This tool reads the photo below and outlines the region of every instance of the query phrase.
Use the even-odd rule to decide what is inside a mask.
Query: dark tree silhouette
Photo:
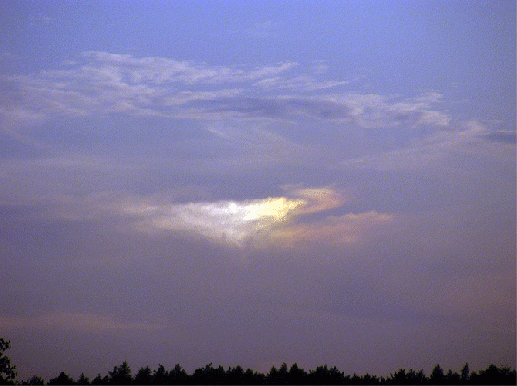
[[[233,367],[234,368],[230,367],[229,368],[226,373],[226,380],[227,384],[232,385],[239,385],[246,384],[245,379],[245,375],[244,371],[242,367],[238,365],[239,366]]]
[[[140,368],[135,376],[134,380],[134,384],[141,385],[151,385],[152,383],[152,374],[151,369],[147,366],[143,368]]]
[[[446,383],[445,382],[445,377],[443,371],[443,370],[439,364],[437,364],[433,369],[430,376],[429,381],[432,384],[438,385]]]
[[[423,370],[421,369],[417,372],[415,372],[411,370],[410,371],[412,381],[416,384],[426,384],[427,382],[427,378]]]
[[[275,374],[275,375],[268,379],[268,383],[273,384],[289,384],[287,364],[284,362]]]
[[[122,365],[114,367],[113,371],[109,372],[109,383],[116,385],[127,385],[132,383],[131,371],[127,361],[123,361]]]
[[[499,368],[492,364],[486,370],[482,370],[477,373],[471,373],[469,384],[493,384],[491,385],[500,384],[516,384],[517,377],[516,376],[516,371],[506,367],[502,368]]]
[[[90,383],[89,378],[84,375],[86,374],[82,373],[81,374],[78,379],[76,383],[79,385],[89,385]]]
[[[403,385],[423,384],[427,383],[427,379],[422,369],[417,372],[411,368],[407,373],[405,369],[399,369],[395,374],[391,374],[384,382],[388,384]]]
[[[74,385],[76,384],[73,378],[72,378],[67,374],[65,372],[61,372],[58,376],[49,380],[48,385]]]
[[[447,384],[451,384],[456,385],[460,384],[460,378],[461,380],[460,374],[456,373],[458,372],[453,372],[450,368],[445,376],[445,383]]]
[[[291,367],[288,374],[289,384],[299,385],[301,384],[305,384],[306,382],[307,373],[302,369],[298,367],[297,363],[294,363]]]
[[[470,375],[470,372],[468,363],[465,363],[465,364],[461,371],[461,375],[460,382],[463,383],[467,383],[469,379]]]
[[[10,349],[10,341],[7,341],[0,337],[0,384],[14,384],[15,379],[17,374],[16,370],[15,372],[16,367],[12,365],[9,357],[4,354],[5,350]]]
[[[139,385],[211,384],[248,385],[283,384],[318,384],[393,385],[430,385],[449,384],[458,385],[473,384],[496,385],[515,385],[517,381],[516,370],[491,364],[484,370],[477,372],[470,373],[468,362],[462,367],[461,374],[450,370],[445,374],[441,366],[437,364],[427,379],[422,369],[418,371],[401,369],[385,378],[368,374],[361,376],[355,374],[346,376],[335,367],[319,366],[308,373],[302,369],[295,362],[289,369],[285,362],[277,369],[274,365],[267,375],[248,369],[245,372],[241,366],[230,367],[225,371],[221,365],[214,369],[211,363],[201,368],[196,369],[191,376],[177,363],[173,370],[167,371],[161,363],[153,373],[148,366],[141,368],[133,379],[129,365],[126,361],[103,377],[99,374],[92,380],[91,385],[128,385],[132,383]],[[3,354],[6,349],[10,348],[10,342],[0,338],[0,384],[15,384],[14,378],[16,374],[9,358]],[[90,385],[89,379],[82,373],[76,381],[63,371],[58,376],[49,380],[48,385]],[[44,379],[38,376],[34,376],[27,381],[20,382],[24,385],[37,385],[44,384]]]
[[[107,375],[103,377],[99,374],[93,379],[92,384],[93,385],[108,385],[110,382],[110,380],[108,376]]]
[[[225,384],[226,373],[221,365],[217,368],[212,368],[212,363],[210,363],[203,368],[196,369],[192,377],[193,384]]]
[[[380,383],[380,379],[376,376],[375,375],[371,375],[367,373],[368,374],[363,375],[360,384],[367,385],[375,385]],[[345,379],[344,383],[347,383],[347,380]]]
[[[167,384],[187,384],[189,380],[189,376],[185,370],[178,364],[176,364],[174,368],[175,369],[170,370],[167,375]]]
[[[344,380],[344,374],[338,370],[335,366],[329,370],[326,364],[323,366],[319,366],[314,370],[310,371],[307,378],[309,384],[343,384]]]
[[[387,382],[388,384],[401,385],[411,384],[406,374],[406,370],[404,369],[399,369],[396,373],[392,374],[388,377]]]
[[[245,384],[265,384],[266,382],[266,377],[264,374],[256,372],[250,369],[247,369],[245,373]]]
[[[152,378],[152,383],[157,385],[161,385],[166,383],[167,377],[167,372],[165,368],[161,363],[158,368],[154,372]]]
[[[272,367],[269,372],[266,376],[266,383],[269,384],[275,384],[275,382],[278,377],[278,371],[275,366],[272,366]]]
[[[45,383],[44,379],[42,377],[35,375],[26,381],[24,381],[23,380],[22,385],[44,385]]]
[[[222,366],[218,366],[213,372],[213,376],[215,381],[215,384],[226,384],[226,373],[223,367]]]

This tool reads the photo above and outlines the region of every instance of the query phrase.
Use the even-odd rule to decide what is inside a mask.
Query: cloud
[[[400,102],[396,99],[393,100],[377,94],[352,94],[348,93],[317,96],[295,96],[289,95],[273,96],[248,96],[241,93],[232,96],[219,95],[215,98],[196,101],[185,107],[187,114],[183,117],[191,116],[220,119],[229,118],[237,118],[295,119],[301,116],[326,121],[348,123],[366,129],[387,129],[401,127],[413,128],[419,126],[440,128],[448,128],[451,118],[445,113],[432,109],[432,102],[419,100],[423,98],[410,99]],[[293,79],[289,81],[293,88],[314,91],[325,88],[338,86],[343,83],[330,81],[311,85],[311,81],[298,79],[301,84],[294,86],[297,79]],[[290,86],[278,79],[265,79],[256,85],[266,88],[281,87],[290,88]]]
[[[213,111],[196,108],[195,102],[218,101],[221,106],[242,94],[250,95],[267,90],[271,92],[275,90],[308,91],[335,87],[347,83],[340,81],[318,81],[306,70],[300,69],[296,62],[286,62],[254,68],[219,66],[210,66],[200,63],[156,57],[137,58],[130,55],[115,54],[103,52],[84,52],[79,61],[69,61],[64,64],[65,68],[56,70],[44,70],[34,75],[18,75],[2,76],[6,89],[13,91],[13,99],[8,104],[16,104],[33,114],[38,113],[48,117],[56,114],[75,117],[95,114],[123,113],[139,116],[152,116],[205,118],[213,116]],[[234,106],[229,109],[239,110],[239,106]],[[296,68],[298,73],[289,75]]]
[[[31,132],[55,119],[67,118],[80,119],[93,116],[100,118],[112,115],[153,119],[188,119],[197,121],[205,127],[205,120],[220,121],[249,120],[284,124],[300,121],[300,117],[323,122],[357,127],[363,129],[382,129],[430,127],[434,130],[449,130],[451,118],[438,108],[443,95],[436,93],[428,93],[410,98],[345,92],[339,93],[335,91],[347,85],[347,80],[320,79],[319,70],[305,68],[292,61],[252,68],[241,66],[211,66],[201,63],[156,57],[140,57],[102,52],[86,52],[78,60],[66,62],[60,70],[45,70],[33,75],[2,76],[1,80],[10,91],[0,112],[6,134],[17,141],[43,148],[45,132],[38,132],[39,138]],[[243,136],[244,130],[237,134],[215,128],[211,133],[232,138],[234,146],[239,142],[248,149],[254,137],[258,140],[255,150],[272,151],[280,155],[279,149],[291,149],[288,153],[294,155],[301,147],[270,129],[267,135],[253,129]],[[249,141],[243,139],[247,134]]]
[[[282,74],[298,66],[296,62],[286,62],[250,69],[225,66],[209,66],[203,63],[198,63],[191,61],[179,61],[172,59],[156,57],[136,58],[130,55],[113,54],[104,52],[84,52],[83,57],[92,60],[87,63],[86,70],[99,74],[103,78],[107,75],[112,79],[120,82],[125,77],[129,77],[127,83],[145,83],[160,85],[176,83],[190,85],[202,84],[206,85],[228,83],[244,83],[270,76]]]
[[[207,237],[239,244],[261,232],[266,231],[275,224],[287,220],[297,207],[305,204],[303,199],[291,199],[283,197],[271,197],[264,199],[237,201],[225,201],[166,205],[162,206],[143,204],[125,205],[121,208],[123,212],[134,216],[138,219],[134,227],[140,231],[153,233],[159,231],[170,231],[193,232]]]
[[[305,199],[306,205],[300,209],[302,214],[318,213],[337,208],[343,206],[347,201],[346,197],[343,193],[327,187],[309,188],[297,188],[294,186],[286,186],[284,187],[291,195]]]
[[[405,125],[412,127],[419,125],[430,125],[444,127],[449,124],[450,117],[443,112],[432,110],[433,105],[439,103],[442,96],[436,93],[430,93],[414,98],[410,98],[399,100],[399,98],[389,97],[377,94],[359,94],[349,93],[347,94],[335,94],[325,97],[327,101],[331,101],[342,106],[346,106],[349,112],[346,117],[347,119],[363,128],[390,128]]]
[[[274,230],[270,237],[279,245],[291,247],[309,243],[342,244],[349,244],[358,242],[370,229],[380,226],[384,226],[390,224],[394,220],[394,216],[390,214],[378,213],[374,211],[355,214],[348,214],[340,216],[331,216],[327,217],[322,221],[310,223],[299,223],[292,226]]]
[[[511,131],[493,131],[495,132],[488,133],[483,136],[487,141],[497,142],[511,144],[516,144],[517,140],[516,139],[516,133]]]
[[[177,203],[166,198],[129,196],[110,194],[80,197],[71,196],[58,198],[59,204],[54,205],[54,215],[64,219],[99,218],[124,219],[118,225],[123,232],[139,232],[154,235],[164,235],[170,233],[200,236],[216,242],[239,247],[257,247],[279,245],[291,247],[304,242],[354,243],[360,240],[364,232],[374,227],[384,225],[392,221],[393,216],[372,211],[363,213],[336,215],[331,214],[331,210],[342,209],[347,201],[346,195],[339,191],[329,187],[303,188],[292,186],[285,186],[286,195],[261,199],[229,200]]]
[[[340,86],[344,86],[349,84],[349,81],[319,81],[312,76],[306,75],[300,75],[287,79],[276,76],[278,77],[270,77],[259,80],[252,84],[252,86],[267,90],[283,89],[287,91],[294,91],[311,92],[316,91],[336,88]]]
[[[446,164],[450,157],[456,155],[482,155],[491,159],[509,160],[513,153],[512,149],[502,148],[496,144],[501,142],[507,145],[512,143],[507,141],[493,140],[494,133],[489,133],[486,127],[477,121],[471,121],[463,124],[459,129],[453,129],[446,131],[439,131],[426,137],[416,139],[407,147],[370,156],[360,157],[344,161],[344,165],[348,167],[369,168],[380,170],[397,170],[433,167]],[[508,137],[503,134],[504,139]]]

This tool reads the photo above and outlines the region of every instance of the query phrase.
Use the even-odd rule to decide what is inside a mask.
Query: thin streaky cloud
[[[435,167],[439,164],[443,165],[447,163],[447,159],[452,155],[461,153],[468,154],[483,154],[487,157],[508,160],[510,155],[500,145],[497,149],[488,142],[498,142],[489,139],[492,135],[485,126],[475,121],[471,121],[462,125],[461,129],[446,131],[441,131],[433,135],[416,140],[408,147],[378,154],[342,161],[348,167],[371,168],[379,170],[402,170]],[[510,153],[515,144],[510,141],[501,141],[503,146],[509,147]]]

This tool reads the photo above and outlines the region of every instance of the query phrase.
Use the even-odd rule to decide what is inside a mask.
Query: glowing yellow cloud
[[[236,201],[226,201],[163,205],[144,200],[128,203],[123,208],[124,212],[135,216],[137,220],[133,226],[141,231],[152,233],[159,231],[176,231],[198,234],[227,243],[243,246],[249,241],[258,241],[259,246],[271,243],[283,245],[294,245],[299,241],[326,241],[334,243],[351,243],[356,241],[373,226],[391,221],[390,215],[371,212],[338,216],[327,216],[315,223],[305,216],[307,214],[320,213],[343,206],[345,199],[341,193],[329,188],[292,189],[288,187],[286,197],[270,197],[263,199]]]
[[[344,197],[338,192],[329,188],[307,188],[303,189],[298,189],[293,191],[293,195],[303,198],[306,204],[301,211],[304,213],[315,213],[339,207],[345,203]]]
[[[306,204],[306,200],[300,199],[293,200],[281,197],[255,200],[248,200],[240,202],[232,201],[222,201],[211,203],[198,203],[163,205],[155,205],[144,203],[128,205],[123,208],[124,212],[131,214],[141,219],[137,225],[137,229],[150,233],[161,230],[192,231],[213,238],[239,243],[259,231],[263,231],[277,223],[286,219],[289,213],[295,209]]]
[[[291,200],[282,197],[278,198],[271,198],[250,204],[246,208],[247,213],[244,217],[244,220],[250,220],[250,221],[270,218],[276,221],[283,219],[289,211],[294,209],[302,205],[306,204],[306,200],[298,199],[300,200]]]

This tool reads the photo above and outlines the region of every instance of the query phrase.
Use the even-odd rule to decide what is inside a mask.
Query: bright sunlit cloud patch
[[[341,193],[331,188],[295,188],[286,186],[286,196],[252,200],[207,202],[179,204],[160,204],[145,202],[133,202],[122,205],[121,209],[125,214],[138,218],[132,227],[146,233],[168,232],[169,231],[195,234],[239,246],[247,245],[251,242],[260,240],[262,245],[268,245],[272,242],[288,246],[299,240],[325,240],[340,243],[351,243],[358,240],[363,230],[375,225],[383,224],[391,220],[391,215],[373,212],[332,216],[325,212],[343,206],[346,201]],[[316,221],[309,220],[303,215],[321,213],[324,217]]]
[[[126,206],[122,209],[128,214],[136,215],[141,218],[136,227],[142,231],[152,233],[158,231],[183,231],[197,233],[210,238],[222,239],[238,244],[260,231],[269,228],[274,224],[286,220],[295,209],[306,204],[304,199],[290,199],[283,197],[262,199],[241,201],[227,201],[164,205],[137,204]]]

